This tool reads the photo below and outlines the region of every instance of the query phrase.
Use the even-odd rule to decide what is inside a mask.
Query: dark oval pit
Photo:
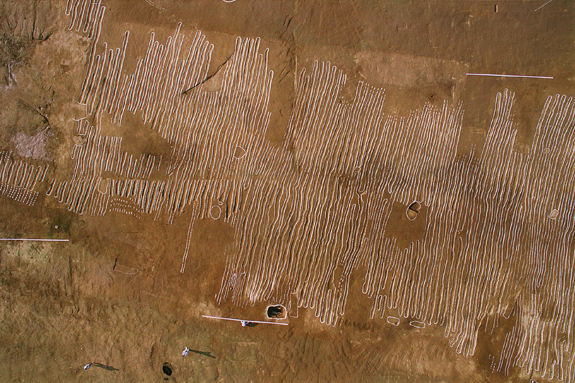
[[[171,376],[173,371],[172,366],[168,363],[167,362],[163,364],[162,369],[163,373],[168,376]]]
[[[277,305],[273,306],[268,306],[266,314],[267,314],[267,318],[271,319],[274,318],[280,319],[284,319],[286,316],[285,308],[281,305]]]

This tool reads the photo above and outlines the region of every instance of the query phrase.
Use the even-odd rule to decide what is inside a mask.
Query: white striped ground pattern
[[[271,116],[268,107],[274,73],[268,69],[268,51],[260,49],[260,39],[237,38],[234,53],[224,66],[220,90],[205,90],[213,47],[198,30],[189,43],[178,25],[173,35],[161,43],[152,32],[147,49],[130,74],[123,69],[130,32],[125,33],[122,47],[111,48],[98,42],[105,8],[100,2],[69,0],[70,33],[84,33],[94,41],[80,98],[95,124],[78,120],[78,134],[84,138],[74,149],[75,168],[69,179],[53,180],[47,193],[78,214],[102,215],[114,211],[138,217],[167,215],[170,223],[186,209],[193,212],[180,271],[184,272],[194,219],[222,219],[234,228],[236,245],[230,246],[217,300],[245,306],[264,301],[283,305],[295,313],[299,307],[313,309],[320,322],[334,326],[345,313],[351,275],[361,266],[365,271],[362,292],[373,300],[369,317],[394,326],[404,322],[425,332],[426,326],[441,325],[456,353],[474,355],[479,331],[496,325],[500,317],[515,318],[516,324],[506,335],[500,354],[492,357],[491,369],[507,373],[513,365],[567,382],[575,382],[574,245],[575,108],[572,98],[560,95],[546,99],[529,154],[514,151],[517,129],[513,118],[514,94],[506,89],[496,95],[493,115],[482,151],[464,157],[456,155],[464,114],[463,105],[426,105],[404,116],[384,114],[385,91],[360,81],[352,102],[343,101],[342,90],[346,85],[346,75],[330,62],[319,62],[298,74],[296,94],[282,147],[272,146],[265,138]],[[173,148],[168,159],[146,154],[136,159],[122,150],[122,138],[103,136],[98,125],[104,112],[120,127],[126,112],[141,115],[142,130],[151,127]],[[425,235],[403,247],[388,231],[387,225],[394,208],[416,202],[424,211]],[[34,175],[15,182],[11,170],[0,170],[11,187],[29,187]],[[376,368],[378,358],[366,351],[366,356]],[[161,180],[150,179],[153,171],[164,174]]]

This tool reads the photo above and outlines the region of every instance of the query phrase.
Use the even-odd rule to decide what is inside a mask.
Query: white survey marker
[[[520,78],[524,78],[545,79],[553,79],[553,77],[544,76],[540,76],[520,75],[514,75],[494,74],[473,73],[466,73],[467,76],[480,76],[495,77],[499,77]]]
[[[31,239],[13,238],[0,238],[0,241],[37,241],[56,242],[67,242],[70,240],[68,239]]]
[[[246,324],[253,323],[263,324],[282,325],[288,325],[288,323],[272,322],[262,321],[258,321],[241,319],[231,318],[219,317],[204,315],[201,316],[205,318],[224,320],[227,320],[241,322],[245,328]]]

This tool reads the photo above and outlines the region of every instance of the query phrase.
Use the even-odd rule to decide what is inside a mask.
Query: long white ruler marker
[[[69,239],[36,239],[16,238],[0,238],[0,241],[36,241],[55,242],[69,242]]]
[[[466,73],[467,76],[477,76],[496,77],[500,77],[519,78],[523,78],[544,79],[553,79],[553,77],[543,76],[539,76],[519,75],[512,75],[494,74],[474,73]]]
[[[232,318],[220,317],[210,316],[206,315],[202,315],[202,317],[206,318],[224,320],[242,322],[242,324],[247,323],[245,324],[254,323],[266,324],[279,325],[288,325],[288,323],[272,322],[260,321],[248,320]]]

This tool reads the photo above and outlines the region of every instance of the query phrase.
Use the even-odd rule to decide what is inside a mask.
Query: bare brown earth
[[[483,233],[470,262],[489,271],[490,253],[497,254],[507,287],[485,295],[486,315],[476,314],[478,331],[445,330],[458,314],[425,314],[413,309],[418,282],[431,287],[433,280],[416,280],[417,272],[431,267],[423,250],[407,260],[416,243],[423,244],[440,227],[451,233],[447,219],[433,225],[437,207],[418,198],[420,191],[403,198],[364,181],[401,173],[401,156],[393,163],[377,163],[377,176],[362,178],[357,169],[322,176],[329,153],[338,153],[334,146],[314,160],[302,154],[307,141],[288,137],[308,134],[295,128],[298,94],[303,88],[302,70],[310,76],[315,61],[332,64],[348,76],[333,105],[353,105],[359,81],[385,91],[385,101],[375,101],[366,113],[381,105],[381,133],[387,116],[405,117],[422,108],[462,107],[460,134],[452,157],[467,169],[480,168],[467,157],[481,158],[494,112],[497,93],[514,96],[512,151],[530,155],[540,116],[548,96],[575,93],[575,3],[569,0],[497,1],[432,0],[252,1],[102,0],[106,8],[99,40],[69,26],[74,15],[66,15],[67,6],[85,2],[57,0],[0,0],[0,150],[10,154],[10,161],[46,168],[45,176],[17,198],[6,190],[0,198],[0,233],[2,238],[70,239],[69,242],[0,242],[0,382],[510,382],[551,381],[542,364],[515,363],[517,359],[547,354],[546,368],[555,370],[554,380],[572,370],[573,344],[573,240],[554,252],[548,250],[561,240],[551,236],[539,241],[559,268],[544,271],[565,281],[531,289],[531,252],[540,221],[526,219],[528,189],[502,208],[507,217],[493,225],[508,234],[516,223],[526,228],[513,256],[501,256],[495,234]],[[192,182],[240,180],[237,190],[205,193],[176,211],[164,206],[148,214],[135,197],[113,196],[112,182],[131,178],[108,169],[96,174],[91,189],[111,200],[102,214],[53,198],[75,178],[74,147],[85,147],[90,135],[79,133],[77,120],[85,121],[102,136],[122,137],[122,150],[136,158],[145,155],[160,161],[143,180],[177,182],[175,163],[203,164],[203,157],[173,153],[179,142],[169,142],[151,120],[143,122],[144,110],[126,111],[119,126],[112,113],[91,111],[82,104],[83,86],[89,73],[92,50],[121,49],[126,30],[130,32],[121,75],[135,74],[138,60],[145,57],[152,31],[160,45],[174,34],[179,22],[185,39],[179,58],[184,59],[198,29],[214,47],[203,83],[189,93],[193,95],[218,94],[232,70],[237,37],[259,39],[259,55],[269,48],[267,70],[274,72],[267,108],[269,122],[259,138],[254,118],[236,139],[254,138],[271,149],[255,158],[247,144],[225,154],[261,165],[262,171],[227,173],[211,167],[223,154],[216,151],[206,168],[188,179]],[[366,247],[387,242],[413,274],[397,274],[406,288],[393,306],[371,315],[374,298],[361,291],[371,263]],[[293,284],[287,279],[261,281],[245,276],[246,285],[239,287],[240,271],[263,262],[262,275],[282,263],[294,260],[304,276],[328,269],[325,291],[313,284]],[[345,279],[348,248],[361,249],[346,284],[345,313],[306,297],[312,288],[335,295]],[[266,306],[281,302],[289,311],[287,319],[273,319],[289,326],[261,324],[243,327],[239,323],[206,319],[206,315],[266,321]],[[480,226],[467,221],[453,242],[446,241],[441,269],[457,270],[462,241]],[[557,220],[540,226],[572,238],[572,209],[565,202]],[[489,202],[473,199],[473,205],[441,203],[478,219],[491,216]],[[334,221],[342,243],[306,230],[307,220],[324,227]],[[388,199],[385,222],[356,211]],[[541,323],[540,342],[520,344],[520,340],[535,317]],[[469,77],[466,72],[550,76],[554,79]],[[302,205],[284,195],[308,187],[317,191]],[[468,278],[468,268],[457,291],[469,292],[465,285],[489,285],[493,280]],[[206,123],[197,126],[225,143],[226,132]],[[572,142],[567,139],[556,168],[572,160]],[[398,296],[390,281],[374,296]],[[327,200],[336,218],[316,212]],[[449,307],[436,295],[426,307]],[[567,185],[555,193],[567,199],[574,191]],[[406,212],[412,201],[422,202],[418,212]],[[323,246],[338,259],[319,258]],[[196,154],[212,144],[198,139]],[[169,377],[161,368],[167,362],[173,371]],[[513,178],[516,189],[527,173]],[[180,352],[187,346],[192,351],[184,358]],[[424,145],[414,137],[409,147]],[[185,88],[174,97],[185,100]],[[204,104],[200,98],[185,107]],[[1,184],[15,185],[14,176]],[[565,172],[553,183],[565,182]],[[546,217],[555,214],[545,205]],[[188,256],[182,273],[182,256]],[[325,323],[331,312],[335,320]]]

